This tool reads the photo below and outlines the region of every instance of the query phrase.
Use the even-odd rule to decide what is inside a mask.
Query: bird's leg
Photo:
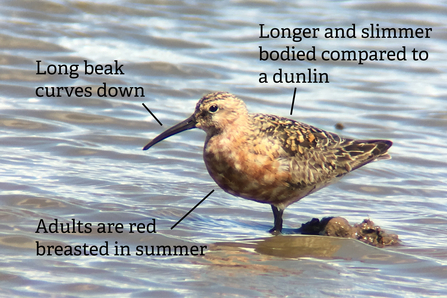
[[[269,232],[275,235],[281,234],[283,221],[282,217],[284,210],[273,205],[271,205],[274,217],[274,226]]]

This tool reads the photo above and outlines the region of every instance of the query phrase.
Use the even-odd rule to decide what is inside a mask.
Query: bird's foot
[[[269,234],[270,233],[275,236],[282,234],[281,230],[277,230],[274,226],[273,228],[269,230]]]

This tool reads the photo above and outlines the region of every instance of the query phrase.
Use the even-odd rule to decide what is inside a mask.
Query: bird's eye
[[[210,106],[209,110],[212,114],[213,113],[217,112],[219,108],[218,107],[217,105],[213,105],[211,106]]]

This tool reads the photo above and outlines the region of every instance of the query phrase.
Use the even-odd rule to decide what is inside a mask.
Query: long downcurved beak
[[[147,150],[148,149],[159,142],[171,136],[186,130],[188,130],[196,127],[197,122],[195,118],[194,113],[193,115],[181,122],[168,129],[156,137],[143,148],[143,150]]]

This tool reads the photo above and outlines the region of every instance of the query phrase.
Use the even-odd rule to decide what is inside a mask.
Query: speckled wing
[[[379,158],[390,158],[387,153],[388,148],[392,145],[392,141],[376,140],[362,140],[344,139],[333,133],[327,132],[307,124],[285,118],[272,115],[260,114],[254,114],[253,117],[260,127],[257,133],[271,139],[272,143],[280,145],[281,149],[277,158],[281,160],[283,169],[290,172],[292,178],[290,183],[301,187],[306,186],[319,184],[324,185],[330,184],[331,180],[343,176],[351,171]]]

